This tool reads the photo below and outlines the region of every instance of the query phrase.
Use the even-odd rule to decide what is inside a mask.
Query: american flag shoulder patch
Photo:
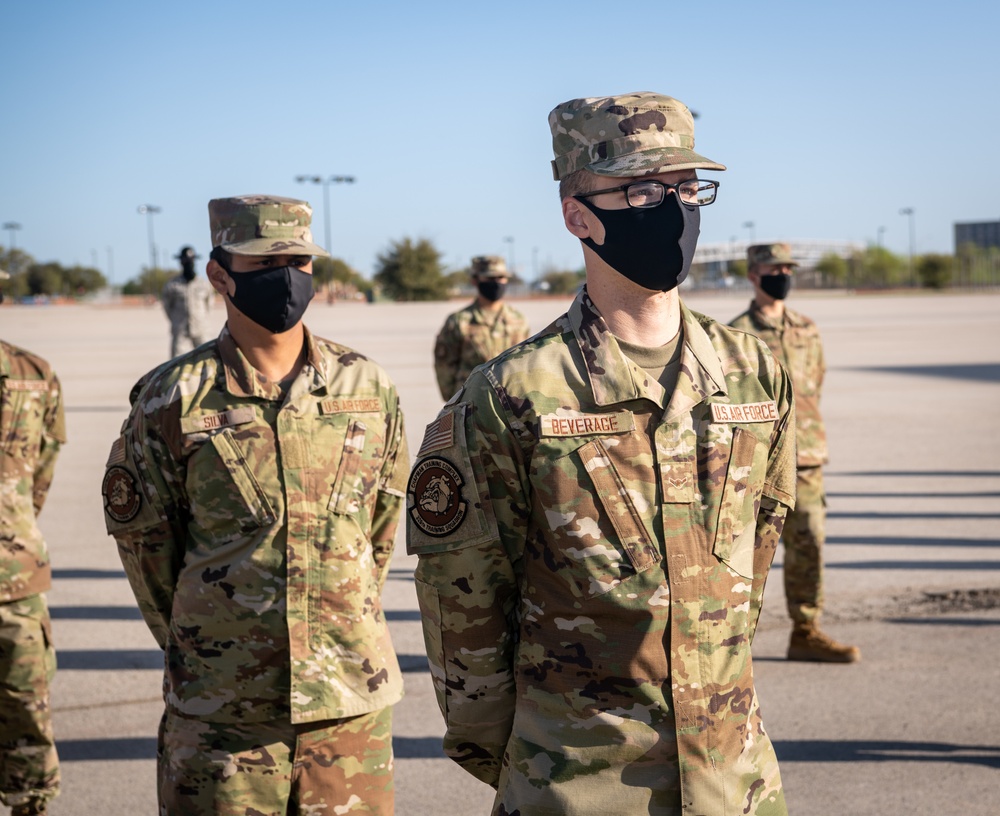
[[[454,413],[448,411],[426,427],[424,437],[416,457],[421,457],[431,452],[451,447],[454,443]]]

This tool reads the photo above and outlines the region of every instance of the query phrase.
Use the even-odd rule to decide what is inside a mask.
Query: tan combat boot
[[[858,662],[861,658],[860,650],[854,646],[839,643],[824,633],[814,624],[796,624],[793,629],[787,655],[787,660],[800,661],[847,663]]]
[[[34,799],[24,803],[14,806],[11,810],[11,816],[47,816],[47,804],[44,800]]]

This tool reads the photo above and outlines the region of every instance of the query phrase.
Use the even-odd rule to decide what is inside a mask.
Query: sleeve
[[[447,401],[454,395],[461,383],[457,382],[457,374],[461,359],[462,337],[458,330],[454,316],[449,316],[436,338],[434,353],[434,362],[435,372],[442,399]]]
[[[794,508],[796,479],[795,418],[791,381],[782,367],[775,361],[777,376],[776,402],[778,407],[779,419],[772,434],[765,486],[756,518],[753,565],[754,577],[751,593],[748,620],[751,643],[754,636],[762,607],[765,582],[772,563],[788,511]]]
[[[455,397],[428,428],[407,487],[408,501],[407,540],[409,552],[419,555],[415,578],[425,640],[437,701],[446,722],[444,752],[467,772],[495,788],[498,784],[503,756],[511,731],[515,706],[514,658],[518,634],[518,576],[527,516],[527,489],[522,453],[482,373],[474,373],[463,392]]]
[[[48,400],[43,418],[43,426],[39,452],[33,476],[33,504],[36,516],[41,511],[47,496],[54,475],[55,463],[61,445],[66,442],[64,410],[59,380],[54,373],[49,376]]]
[[[405,496],[405,487],[409,461],[403,416],[395,391],[392,400],[394,408],[387,416],[386,455],[381,471],[377,497],[372,519],[371,539],[375,564],[378,571],[379,587],[384,587],[394,546],[401,511]]]
[[[826,370],[825,358],[822,341],[817,329],[816,341],[817,345],[817,365],[816,388],[816,400],[818,404],[821,399],[822,388],[824,383]]]
[[[184,529],[183,470],[171,454],[165,441],[137,403],[125,426],[121,437],[113,444],[106,468],[102,489],[107,530],[116,540],[121,560],[143,618],[162,649],[166,645],[175,588],[184,553],[185,536]]]

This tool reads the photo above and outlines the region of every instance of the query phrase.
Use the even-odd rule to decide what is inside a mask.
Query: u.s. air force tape
[[[711,405],[713,421],[727,423],[744,423],[773,422],[779,418],[775,401],[754,403],[738,404],[715,403]]]
[[[426,534],[433,537],[445,537],[459,528],[467,515],[468,503],[463,496],[464,481],[460,472],[446,459],[437,456],[426,458],[418,463],[412,472],[407,490],[413,498],[413,504],[409,512],[414,523]]]

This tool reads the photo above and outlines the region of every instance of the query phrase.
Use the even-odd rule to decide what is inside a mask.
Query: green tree
[[[122,295],[150,295],[159,298],[165,283],[178,274],[176,270],[144,267],[140,275],[126,282],[122,288]]]
[[[409,237],[399,241],[392,242],[386,252],[377,256],[377,270],[374,278],[389,298],[401,301],[423,301],[445,299],[448,293],[448,282],[444,276],[440,253],[428,239],[420,239],[414,243]]]
[[[62,283],[61,290],[63,294],[77,296],[104,288],[107,284],[106,280],[100,271],[90,267],[75,266],[62,269]]]
[[[816,265],[815,269],[822,277],[824,283],[844,284],[848,278],[850,270],[849,265],[846,259],[834,253],[827,253],[820,258]]]
[[[354,287],[360,290],[368,287],[368,281],[344,261],[338,258],[316,257],[313,263],[313,274],[315,282],[320,285],[327,285],[335,281]]]
[[[878,288],[896,286],[905,282],[907,278],[907,261],[882,247],[870,246],[862,252],[855,254],[852,259],[852,263],[855,280],[855,285],[860,285]]]
[[[919,258],[916,265],[916,272],[923,287],[935,289],[944,289],[951,283],[953,264],[953,257],[939,254],[928,254]]]
[[[730,276],[746,278],[748,269],[746,258],[740,258],[727,262],[727,272]]]
[[[541,279],[545,289],[551,294],[562,295],[573,295],[586,280],[586,274],[584,269],[574,271],[551,268],[545,271]]]

